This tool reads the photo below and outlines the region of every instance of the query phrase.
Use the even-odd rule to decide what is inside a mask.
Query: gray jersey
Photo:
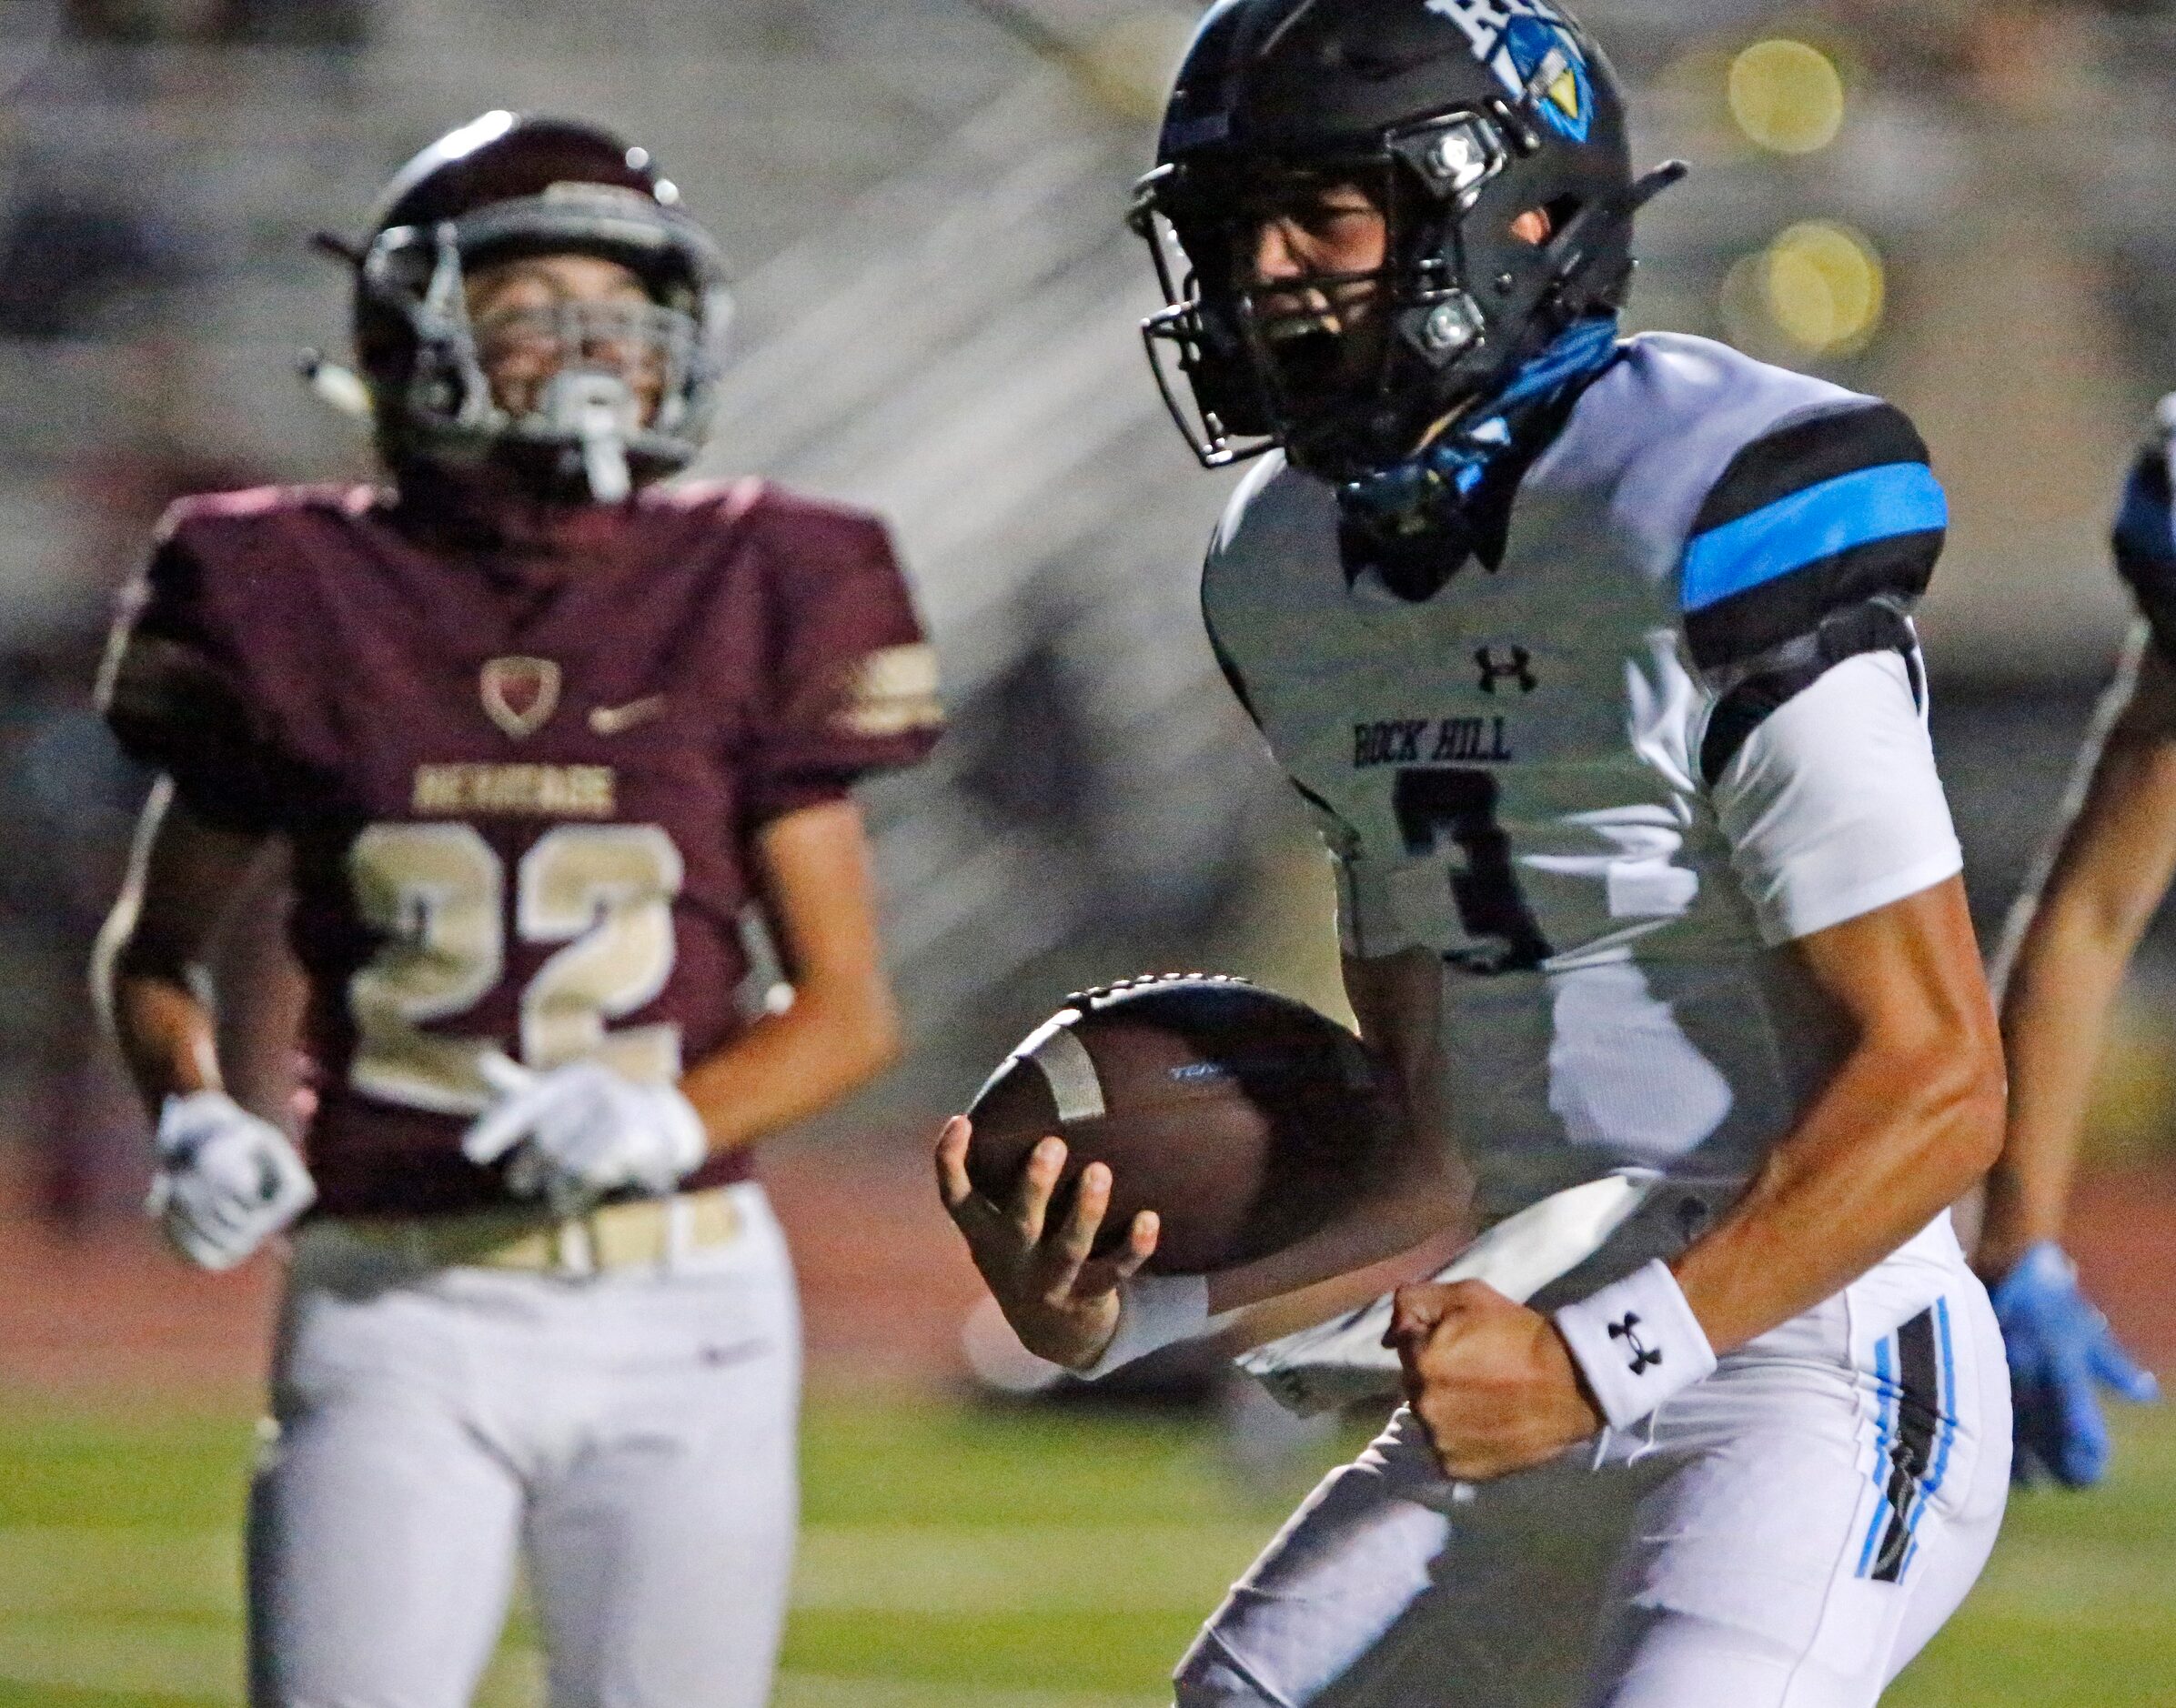
[[[1320,816],[1337,863],[1346,948],[1365,956],[1425,946],[1444,959],[1448,1108],[1491,1217],[1626,1162],[1713,1180],[1744,1176],[1831,1070],[1838,1051],[1786,941],[1915,892],[1956,872],[1959,856],[1926,747],[1909,610],[1939,551],[1945,510],[1917,434],[1888,406],[1695,337],[1651,334],[1627,341],[1518,485],[1497,563],[1469,562],[1426,599],[1404,599],[1342,552],[1333,489],[1268,459],[1237,492],[1207,557],[1203,607],[1218,655],[1281,763]]]

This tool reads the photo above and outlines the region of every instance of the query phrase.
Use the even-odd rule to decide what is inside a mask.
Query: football
[[[1099,1254],[1117,1247],[1136,1211],[1153,1209],[1162,1220],[1158,1247],[1144,1267],[1162,1273],[1203,1273],[1240,1264],[1288,1246],[1322,1226],[1362,1188],[1390,1125],[1385,1078],[1356,1035],[1313,1009],[1232,976],[1180,974],[1144,977],[1073,996],[1004,1060],[972,1102],[968,1171],[978,1191],[1002,1201],[1011,1193],[1029,1151],[1046,1134],[1064,1139],[1069,1155],[1052,1215],[1062,1215],[1082,1167],[1099,1160],[1112,1169],[1112,1200],[1097,1240]]]

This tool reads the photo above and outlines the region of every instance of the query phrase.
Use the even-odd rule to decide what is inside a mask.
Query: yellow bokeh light
[[[1731,113],[1744,134],[1761,147],[1790,155],[1811,153],[1828,146],[1839,133],[1844,113],[1846,89],[1835,63],[1818,49],[1800,41],[1777,38],[1758,42],[1742,50],[1731,63],[1728,78],[1728,98]]]
[[[1844,354],[1863,347],[1879,327],[1884,304],[1885,279],[1882,260],[1868,240],[1846,226],[1813,220],[1795,225],[1779,234],[1765,253],[1762,282],[1768,316],[1791,343],[1816,354]]]

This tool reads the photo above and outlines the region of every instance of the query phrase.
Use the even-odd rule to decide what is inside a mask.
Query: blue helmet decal
[[[1592,124],[1594,99],[1587,59],[1575,33],[1562,15],[1543,0],[1425,0],[1425,8],[1455,23],[1466,35],[1475,54],[1496,76],[1510,95],[1556,133],[1576,142],[1587,141]]]
[[[1586,141],[1591,124],[1593,102],[1586,61],[1575,39],[1566,29],[1534,16],[1518,16],[1510,21],[1504,34],[1504,48],[1521,75],[1522,92],[1530,109],[1555,130],[1575,141]]]

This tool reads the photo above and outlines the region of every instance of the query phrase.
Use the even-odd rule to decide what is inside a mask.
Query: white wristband
[[[1093,1363],[1074,1373],[1092,1381],[1160,1350],[1202,1335],[1212,1327],[1205,1279],[1198,1275],[1136,1275],[1119,1284],[1120,1313],[1114,1337]]]
[[[1649,1414],[1667,1399],[1704,1379],[1716,1369],[1717,1360],[1703,1330],[1667,1264],[1657,1260],[1590,1295],[1557,1310],[1554,1319],[1609,1426],[1623,1430]]]

